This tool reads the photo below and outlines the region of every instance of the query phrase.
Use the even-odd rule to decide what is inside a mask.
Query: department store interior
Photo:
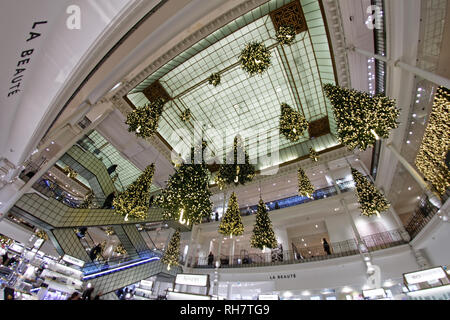
[[[2,1],[1,22],[9,26],[2,29],[0,148],[0,300],[450,300],[450,201],[450,0],[441,0],[39,0]]]

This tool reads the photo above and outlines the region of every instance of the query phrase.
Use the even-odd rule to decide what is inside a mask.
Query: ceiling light
[[[121,82],[117,83],[117,84],[112,87],[114,88],[111,88],[109,92],[113,91],[114,90],[122,84],[122,82]]]
[[[288,183],[292,182],[290,181],[292,180],[288,180]]]
[[[383,287],[391,287],[395,284],[390,280],[388,280],[384,282]]]
[[[335,208],[334,211],[339,211],[340,209],[339,208]]]
[[[315,227],[318,228],[318,225],[316,223]]]
[[[412,131],[408,133],[411,135],[414,133]]]
[[[301,241],[304,242],[304,239],[302,237]]]
[[[276,186],[276,183],[273,183],[273,186]]]
[[[405,142],[408,144],[412,143],[408,140],[408,141]]]
[[[309,296],[310,294],[310,292],[308,291],[303,291],[302,294],[304,296]]]
[[[307,245],[305,242],[304,246],[306,247]]]
[[[283,297],[288,298],[292,297],[293,294],[291,293],[293,292],[287,291],[285,293],[284,291]]]
[[[419,197],[418,195],[417,200],[420,200],[420,196]]]
[[[420,93],[423,89],[422,88],[418,88],[418,90]]]
[[[53,141],[51,141],[52,146],[55,142]]]
[[[48,148],[44,149],[47,151],[50,151],[50,149]]]
[[[411,116],[414,118],[418,117],[417,116],[415,113]]]
[[[275,90],[278,92],[281,92],[282,91],[281,87],[279,87]]]
[[[412,187],[408,187],[408,190],[411,191],[412,189]]]
[[[416,100],[416,103],[420,103],[420,100]]]

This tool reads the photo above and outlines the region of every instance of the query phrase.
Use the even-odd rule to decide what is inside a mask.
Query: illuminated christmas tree
[[[302,114],[294,110],[288,105],[284,102],[281,106],[280,129],[280,133],[284,135],[288,139],[292,142],[298,141],[308,128],[308,123],[305,118]]]
[[[202,219],[210,215],[212,211],[211,192],[209,189],[209,184],[210,174],[206,166],[202,155],[206,147],[206,143],[202,143],[202,147],[197,146],[191,149],[191,153],[190,162],[186,162],[181,164],[177,167],[175,172],[169,179],[166,188],[163,189],[161,194],[156,200],[160,207],[164,209],[163,215],[165,219],[177,220],[182,223],[186,223],[190,225],[202,223]],[[195,164],[194,158],[201,159],[201,163]],[[200,152],[202,153],[196,157],[195,154]]]
[[[420,148],[415,161],[416,166],[426,179],[437,191],[442,196],[450,187],[450,171],[446,162],[446,157],[450,148],[450,89],[439,87],[434,98],[433,107],[428,120],[428,124],[424,134]]]
[[[314,192],[314,187],[307,176],[302,168],[298,168],[298,189],[299,195],[304,196],[311,198]]]
[[[155,168],[154,169],[154,164],[150,164],[145,170],[133,183],[128,186],[126,190],[113,199],[113,204],[116,213],[125,216],[125,220],[129,217],[140,219],[144,219],[148,216],[150,195],[150,189]]]
[[[238,236],[243,234],[244,230],[244,226],[242,222],[238,204],[236,194],[233,192],[229,200],[228,207],[225,213],[219,226],[218,232],[224,235],[232,237],[233,236]]]
[[[363,176],[360,172],[353,168],[351,168],[352,175],[355,182],[356,187],[356,191],[362,214],[368,216],[376,215],[378,216],[383,212],[389,209],[390,204],[386,198],[381,193],[373,184],[373,183]]]
[[[158,127],[158,123],[162,113],[165,101],[161,98],[158,98],[153,102],[143,107],[138,108],[134,110],[127,115],[126,124],[129,125],[128,132],[134,132],[138,137],[147,138],[153,136],[156,132]]]
[[[256,248],[262,249],[269,248],[277,248],[277,243],[270,218],[269,218],[267,209],[264,200],[260,199],[257,210],[256,217],[256,222],[254,226],[253,233],[250,241],[251,247]]]
[[[233,152],[228,154],[222,165],[221,163],[218,174],[215,179],[215,180],[221,190],[226,184],[230,184],[234,183],[236,185],[241,184],[243,185],[253,179],[255,175],[255,169],[253,165],[249,163],[249,157],[247,153],[244,148],[242,140],[238,135],[234,138]]]
[[[395,100],[389,98],[381,94],[373,96],[368,93],[351,90],[330,84],[324,84],[324,90],[332,105],[338,129],[338,139],[351,150],[358,148],[361,150],[365,150],[369,147],[374,145],[377,139],[387,139],[391,130],[398,127],[399,108],[397,109]]]
[[[165,251],[163,256],[161,260],[161,262],[167,265],[167,271],[168,269],[169,271],[171,266],[178,266],[179,264],[180,248],[180,234],[179,230],[176,230],[171,239],[166,250]]]
[[[310,147],[310,149],[309,156],[312,161],[317,162],[319,159],[319,155],[315,150],[314,148]]]

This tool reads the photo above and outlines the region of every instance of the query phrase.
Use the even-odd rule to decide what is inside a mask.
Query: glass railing
[[[259,267],[284,264],[304,263],[331,259],[360,254],[356,239],[350,239],[341,242],[329,243],[330,249],[327,254],[323,246],[306,246],[302,243],[292,243],[293,250],[282,250],[278,248],[270,250],[268,252],[241,254],[232,256],[224,255],[220,255],[220,268],[227,268]],[[399,230],[393,230],[386,232],[362,237],[362,241],[366,246],[369,252],[380,250],[408,243],[401,237]],[[188,266],[195,268],[214,268],[214,262],[206,257],[195,257],[188,260]],[[215,257],[214,261],[219,260]]]
[[[69,193],[60,187],[59,185],[48,179],[41,178],[32,186],[35,190],[47,197],[55,199],[72,208],[78,208],[82,207],[84,200],[77,199]],[[92,203],[92,208],[101,208],[105,202],[105,198],[97,197],[94,196]]]
[[[162,258],[162,252],[158,250],[145,250],[134,254],[111,258],[106,260],[96,260],[91,262],[87,262],[82,269],[85,278],[92,278],[96,275],[99,276],[114,272],[120,271],[127,267],[131,267],[137,265],[142,262],[143,263],[147,260],[158,257],[158,258]]]
[[[417,236],[418,233],[429,223],[439,210],[438,208],[431,204],[427,196],[423,196],[421,200],[418,207],[407,223],[405,227],[406,230],[409,234],[412,239]],[[442,203],[445,203],[448,199],[450,195],[450,189],[442,196]]]
[[[331,186],[316,190],[313,194],[311,198],[303,196],[294,196],[280,199],[265,203],[269,211],[276,210],[299,205],[305,203],[311,202],[317,200],[324,199],[338,194],[336,189],[334,186]],[[355,185],[353,180],[350,180],[337,183],[339,190],[343,193],[353,190]],[[242,216],[244,216],[256,214],[257,209],[257,205],[252,205],[254,206],[244,207],[239,209]],[[208,222],[212,222],[216,220],[213,218],[204,218],[202,223]]]

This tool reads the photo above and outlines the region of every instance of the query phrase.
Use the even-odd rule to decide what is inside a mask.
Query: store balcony
[[[268,252],[254,253],[230,256],[224,255],[220,255],[220,268],[244,268],[261,267],[279,265],[306,263],[338,258],[360,254],[360,250],[363,252],[372,252],[397,246],[408,244],[401,236],[400,230],[394,230],[362,237],[361,239],[366,247],[358,248],[356,238],[334,243],[330,243],[330,254],[325,253],[323,246],[304,247],[300,244],[292,244],[293,250],[283,250],[275,249]],[[214,268],[214,264],[208,264],[208,257],[195,257],[189,260],[187,266],[194,268]]]

